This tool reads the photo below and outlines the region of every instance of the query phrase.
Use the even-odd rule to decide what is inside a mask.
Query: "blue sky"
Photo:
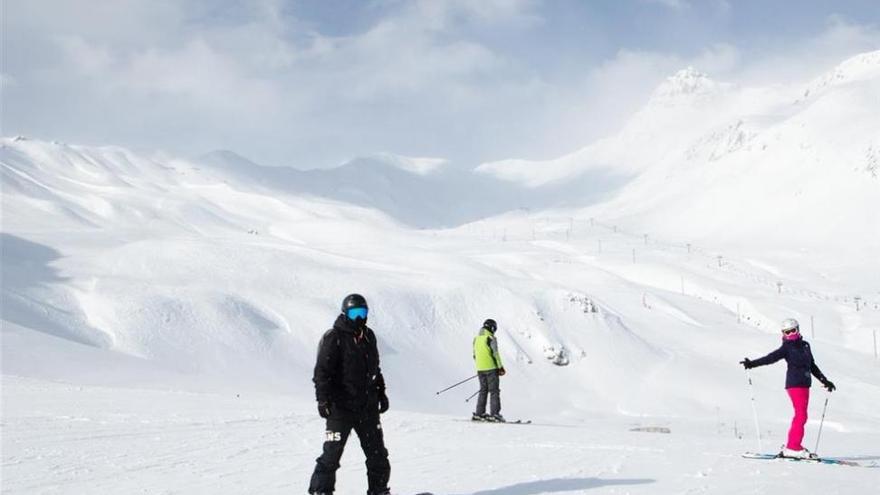
[[[875,0],[830,1],[638,0],[602,1],[548,0],[329,0],[181,1],[159,0],[3,1],[2,132],[84,144],[118,144],[145,151],[158,149],[185,156],[229,148],[262,163],[307,168],[335,166],[354,156],[378,152],[445,157],[465,166],[506,158],[552,158],[577,149],[619,127],[665,77],[690,64],[717,79],[745,84],[797,81],[821,73],[853,54],[880,48],[880,7]]]

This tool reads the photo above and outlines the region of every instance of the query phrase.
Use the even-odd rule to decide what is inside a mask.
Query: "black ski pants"
[[[384,444],[384,437],[378,412],[358,417],[347,417],[333,414],[326,422],[325,440],[322,454],[316,461],[316,466],[310,481],[309,493],[333,493],[335,489],[336,473],[347,440],[352,430],[356,432],[366,459],[368,486],[368,495],[387,493],[390,474],[390,465],[387,451]]]
[[[476,406],[476,414],[481,415],[486,413],[487,398],[491,393],[490,414],[495,415],[500,414],[501,405],[500,402],[500,387],[498,370],[490,370],[488,371],[478,371],[478,377],[480,385]]]

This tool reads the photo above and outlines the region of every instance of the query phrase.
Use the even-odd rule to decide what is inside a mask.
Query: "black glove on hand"
[[[826,379],[822,382],[824,386],[829,392],[832,392],[836,390],[834,383],[827,379]]]
[[[506,373],[506,369],[505,371],[504,367],[502,367],[498,369],[498,375],[500,376],[504,376]]]
[[[318,403],[317,407],[320,417],[327,419],[331,414],[331,408],[330,403],[325,401],[322,401]]]
[[[379,395],[379,413],[382,414],[388,411],[389,407],[389,401],[387,396],[384,392]]]
[[[744,358],[744,360],[740,361],[740,365],[741,363],[743,365],[745,369],[749,369],[754,368],[754,364],[752,362],[749,358]]]

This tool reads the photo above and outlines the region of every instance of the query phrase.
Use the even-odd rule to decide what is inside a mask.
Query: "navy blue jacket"
[[[805,387],[811,387],[811,374],[824,383],[827,379],[815,363],[808,343],[802,337],[795,340],[784,340],[780,347],[764,357],[751,361],[753,367],[766,365],[774,363],[782,359],[786,360],[788,366],[786,378],[786,388]]]

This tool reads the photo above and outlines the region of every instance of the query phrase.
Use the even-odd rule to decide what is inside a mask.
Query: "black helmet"
[[[344,299],[341,306],[341,312],[344,313],[351,308],[355,308],[359,307],[368,308],[368,305],[366,300],[362,295],[354,293],[347,296]]]
[[[361,320],[366,321],[368,310],[368,306],[364,297],[359,294],[351,294],[346,296],[342,303],[341,310],[342,314],[346,316],[350,320],[354,321]]]
[[[483,324],[483,328],[489,331],[494,334],[496,332],[497,328],[497,324],[494,319],[489,318],[491,319],[486,319]]]

